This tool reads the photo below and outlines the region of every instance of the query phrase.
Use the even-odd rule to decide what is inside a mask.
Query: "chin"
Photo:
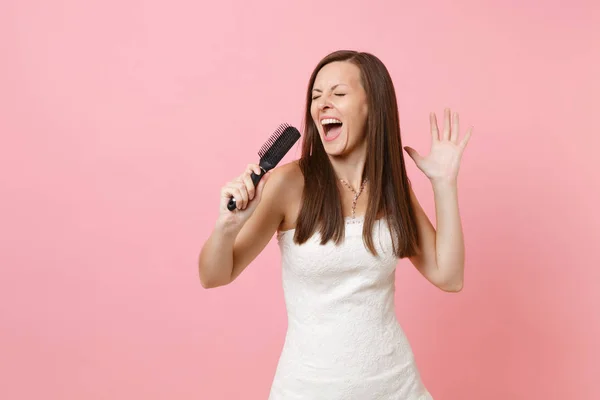
[[[325,151],[329,157],[343,157],[349,154],[347,150],[346,146],[334,147],[333,146],[329,148],[325,146]]]
[[[322,142],[325,152],[330,156],[339,156],[343,155],[346,151],[347,147],[347,140],[340,135],[335,141],[329,142],[325,141],[322,137]]]

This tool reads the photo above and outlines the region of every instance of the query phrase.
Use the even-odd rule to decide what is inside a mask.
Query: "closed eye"
[[[342,97],[346,95],[345,93],[336,93],[335,96],[337,96]],[[321,96],[314,96],[313,95],[312,100],[315,100],[319,98]]]

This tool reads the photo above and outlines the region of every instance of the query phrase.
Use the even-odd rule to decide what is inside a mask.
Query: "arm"
[[[256,198],[248,202],[248,206],[245,210],[237,210],[233,213],[223,209],[229,197],[228,192],[224,190],[221,203],[222,212],[210,236],[203,246],[199,258],[199,272],[201,284],[205,288],[213,288],[229,284],[235,280],[266,246],[273,236],[283,219],[283,202],[281,198],[285,188],[285,166],[270,171],[268,178],[261,188],[257,187]],[[235,219],[238,211],[240,216],[249,211],[251,215],[243,217],[241,223]],[[252,204],[253,200],[257,204]],[[255,209],[251,209],[253,205]]]
[[[456,184],[446,183],[433,183],[436,213],[437,232],[420,205],[412,189],[410,189],[412,202],[415,209],[419,239],[420,244],[418,254],[409,258],[418,271],[429,281],[437,287],[447,292],[457,292],[462,289],[464,276],[464,242],[458,206],[457,189]]]
[[[405,147],[406,151],[432,183],[435,203],[437,227],[436,231],[418,202],[411,187],[410,196],[416,215],[419,240],[419,249],[418,254],[410,259],[417,269],[431,282],[442,290],[454,292],[460,291],[463,287],[464,269],[464,245],[462,227],[459,213],[457,183],[459,167],[462,155],[471,135],[472,126],[463,138],[459,141],[459,120],[457,112],[451,120],[450,109],[444,111],[445,122],[443,131],[440,135],[435,114],[431,112],[430,119],[432,142],[431,151],[427,156],[423,157],[410,147]]]

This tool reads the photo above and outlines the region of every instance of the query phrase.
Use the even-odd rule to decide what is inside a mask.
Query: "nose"
[[[324,110],[328,108],[331,108],[331,104],[330,104],[329,100],[325,99],[323,100],[322,100],[318,106],[319,110],[323,111]]]

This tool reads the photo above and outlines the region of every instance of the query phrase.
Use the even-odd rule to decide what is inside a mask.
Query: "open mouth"
[[[337,137],[341,132],[343,123],[339,120],[334,118],[328,118],[330,119],[325,119],[321,121],[324,130],[324,134],[327,139],[333,139]]]

